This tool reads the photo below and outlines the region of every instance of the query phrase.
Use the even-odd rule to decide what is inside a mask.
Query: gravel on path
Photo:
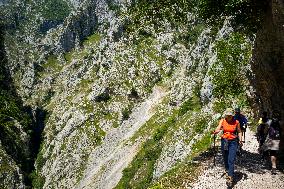
[[[278,170],[276,175],[272,175],[269,167],[266,162],[264,162],[258,152],[258,143],[254,132],[247,128],[246,135],[246,140],[243,146],[243,151],[242,156],[237,156],[236,165],[235,163],[234,189],[284,189],[284,174]],[[213,158],[202,164],[204,171],[197,179],[193,184],[187,188],[199,189],[203,189],[228,188],[226,184],[226,177],[224,173],[222,154],[219,149],[216,158],[216,166],[213,166]]]

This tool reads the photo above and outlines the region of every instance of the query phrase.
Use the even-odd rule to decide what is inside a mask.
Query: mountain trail
[[[278,170],[276,175],[272,175],[269,167],[265,161],[261,160],[261,157],[258,152],[258,143],[255,134],[248,127],[246,134],[246,140],[243,146],[243,151],[242,156],[237,156],[235,167],[234,189],[284,189],[284,174]],[[213,158],[203,163],[203,167],[204,171],[191,186],[187,188],[200,189],[228,188],[226,184],[226,177],[224,173],[223,161],[222,156],[220,149],[219,149],[216,156],[216,166],[213,166]]]

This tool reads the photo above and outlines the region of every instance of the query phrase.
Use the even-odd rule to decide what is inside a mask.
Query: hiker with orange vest
[[[236,156],[237,151],[239,145],[242,145],[242,141],[238,139],[242,139],[242,134],[239,121],[234,119],[233,115],[234,117],[233,109],[229,108],[224,112],[224,118],[220,120],[218,127],[215,129],[214,134],[216,134],[220,132],[220,131],[224,131],[221,137],[221,148],[225,167],[227,175],[227,184],[230,188],[233,185],[234,167]]]

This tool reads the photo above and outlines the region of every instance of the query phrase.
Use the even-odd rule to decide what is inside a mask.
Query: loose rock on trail
[[[252,132],[248,127],[246,134],[246,140],[243,146],[243,151],[242,156],[237,156],[236,162],[235,166],[234,189],[284,189],[284,174],[278,170],[276,175],[271,174],[270,166],[266,162],[261,160],[261,157],[257,151],[258,147],[258,143],[254,132]],[[216,156],[216,166],[213,166],[213,158],[207,161],[202,163],[203,168],[204,172],[198,177],[196,182],[192,184],[189,188],[197,189],[201,189],[228,188],[226,184],[226,178],[224,169],[222,156],[220,148],[219,149]]]

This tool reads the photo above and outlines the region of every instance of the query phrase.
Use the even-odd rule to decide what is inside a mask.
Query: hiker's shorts
[[[269,150],[269,155],[272,156],[277,156],[278,154],[278,150]]]

